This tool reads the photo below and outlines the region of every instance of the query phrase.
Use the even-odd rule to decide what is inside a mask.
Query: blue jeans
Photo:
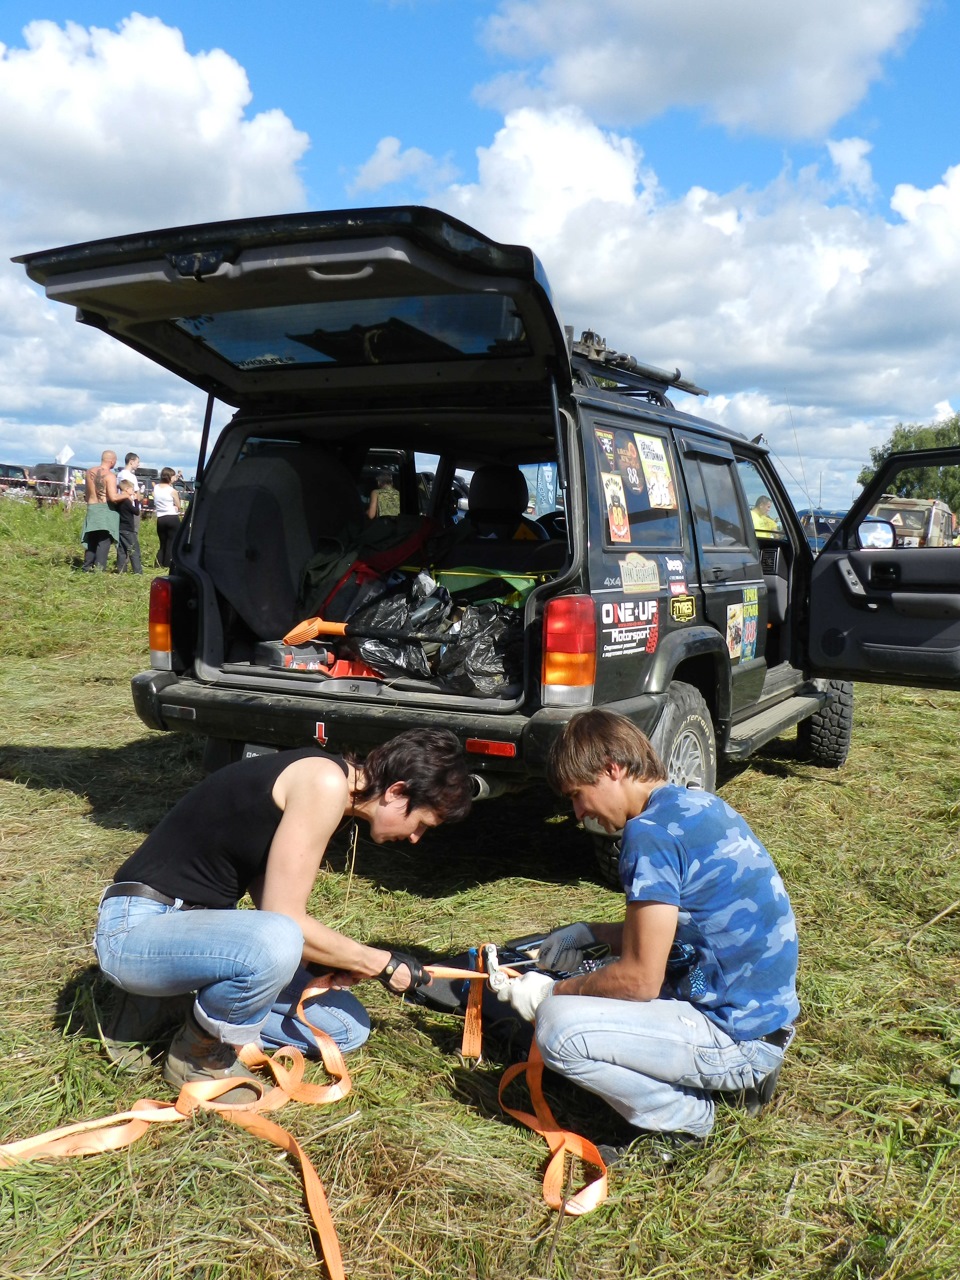
[[[557,995],[546,998],[536,1013],[536,1040],[547,1066],[606,1101],[638,1129],[707,1136],[714,1123],[714,1093],[752,1089],[781,1063],[784,1050],[761,1040],[736,1042],[694,1006],[680,1000],[626,1001],[598,997]]]
[[[270,1048],[289,1043],[316,1055],[316,1047],[295,1015],[300,997],[311,976],[301,966],[303,939],[299,925],[283,914],[254,910],[182,910],[143,898],[119,896],[101,902],[94,944],[103,975],[121,989],[145,996],[171,996],[195,991],[194,1016],[205,1030],[227,1044],[239,1045],[258,1040]],[[328,1033],[345,1052],[360,1046],[369,1036],[369,1019],[358,999],[343,990],[315,998],[307,1006],[309,1024]]]

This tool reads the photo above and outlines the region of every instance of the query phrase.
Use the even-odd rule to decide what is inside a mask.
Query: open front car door
[[[954,545],[958,527],[954,516],[945,520],[914,521],[913,511],[926,505],[933,512],[947,507],[954,513],[960,503],[960,448],[895,453],[886,460],[815,561],[812,572],[808,626],[808,652],[813,674],[843,679],[943,688],[960,688],[960,545]],[[912,520],[922,532],[907,526]]]

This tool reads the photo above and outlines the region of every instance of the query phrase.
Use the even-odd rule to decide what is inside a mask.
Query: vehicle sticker
[[[595,434],[606,469],[612,471],[615,466],[614,437],[612,431],[595,428]]]
[[[741,655],[741,661],[748,661],[754,658],[756,654],[759,610],[757,588],[744,588],[743,619],[743,631]]]
[[[674,557],[665,557],[664,562],[668,580],[672,582],[677,581],[685,580],[685,563],[682,558]]]
[[[315,738],[320,746],[325,746],[327,742],[327,737],[324,722],[316,722]]]
[[[659,591],[660,587],[659,571],[657,563],[637,553],[629,553],[624,560],[619,560],[623,589],[627,594]]]
[[[687,585],[685,581],[671,581],[669,584],[671,596],[682,596],[687,594]]]
[[[603,584],[604,588],[621,588],[621,578],[608,576],[604,579]]]
[[[648,500],[652,508],[667,509],[677,509],[677,501],[664,441],[660,437],[643,435],[634,432],[646,484]]]
[[[612,542],[630,543],[630,527],[622,481],[618,474],[603,474],[603,481],[610,537]]]
[[[688,623],[694,620],[696,616],[696,599],[690,595],[678,595],[670,600],[670,615],[672,620],[677,623]]]
[[[626,600],[601,604],[601,628],[603,639],[600,657],[617,657],[640,652],[653,653],[657,646],[659,634],[659,623],[658,600]]]
[[[742,651],[743,627],[743,603],[727,606],[726,641],[729,655],[731,659],[740,659]]]
[[[641,462],[635,441],[630,433],[618,431],[615,438],[616,459],[618,469],[627,488],[636,494],[642,494],[645,486],[641,466]]]

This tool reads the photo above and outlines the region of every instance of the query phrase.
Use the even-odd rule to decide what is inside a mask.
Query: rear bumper
[[[519,712],[495,715],[485,711],[443,710],[409,704],[373,706],[355,702],[322,702],[306,698],[219,688],[168,672],[146,671],[132,679],[133,704],[140,719],[151,728],[213,738],[287,748],[318,742],[334,751],[349,749],[361,755],[405,729],[436,728],[451,730],[468,751],[472,769],[521,778],[543,776],[551,744],[579,708],[541,708],[530,714]],[[659,695],[644,695],[609,707],[624,714],[649,733],[656,721],[663,701]],[[492,755],[468,748],[471,738],[508,744],[516,750],[513,756]]]

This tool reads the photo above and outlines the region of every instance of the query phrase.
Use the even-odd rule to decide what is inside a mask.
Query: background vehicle
[[[960,686],[960,550],[931,565],[924,554],[862,548],[857,528],[883,488],[866,491],[816,560],[765,447],[673,406],[670,394],[706,394],[691,381],[612,350],[592,331],[574,343],[553,310],[543,269],[529,249],[497,243],[436,211],[401,208],[283,216],[158,231],[18,258],[51,297],[78,307],[78,316],[201,386],[214,397],[237,407],[206,464],[202,446],[196,496],[178,534],[170,576],[152,584],[150,623],[151,670],[133,679],[134,705],[146,725],[206,737],[210,765],[253,752],[312,742],[362,753],[405,727],[450,727],[470,754],[481,796],[541,779],[550,744],[576,711],[599,704],[622,712],[650,734],[676,782],[713,789],[718,755],[736,761],[795,726],[803,754],[821,765],[842,765],[852,732],[852,679]],[[407,525],[375,530],[403,548],[399,560],[364,561],[364,497],[387,458]],[[304,618],[340,623],[347,616],[358,635],[297,646],[283,639]],[[552,519],[542,524],[530,516],[530,473],[554,478]],[[756,494],[770,495],[777,528],[758,541],[749,511]],[[384,605],[395,611],[387,638],[362,635]],[[895,487],[896,454],[874,484]],[[470,477],[464,519],[457,478]]]
[[[17,490],[26,491],[33,487],[33,481],[28,467],[22,464],[6,464],[0,463],[0,491]]]
[[[85,473],[88,468],[69,464],[54,463],[39,463],[32,468],[34,482],[34,491],[37,498],[52,501],[72,502],[85,499]]]
[[[894,527],[897,547],[936,547],[953,545],[955,518],[949,506],[939,499],[902,498],[894,494],[884,494],[881,500],[871,510],[871,515],[882,520],[889,521]]]
[[[136,469],[135,474],[141,487],[142,514],[152,515],[154,507],[153,498],[153,489],[159,479],[160,473],[159,469],[153,468],[141,467]]]
[[[830,536],[840,523],[846,513],[838,510],[830,511],[820,508],[800,510],[799,515],[802,529],[812,550],[815,554],[821,550]]]

